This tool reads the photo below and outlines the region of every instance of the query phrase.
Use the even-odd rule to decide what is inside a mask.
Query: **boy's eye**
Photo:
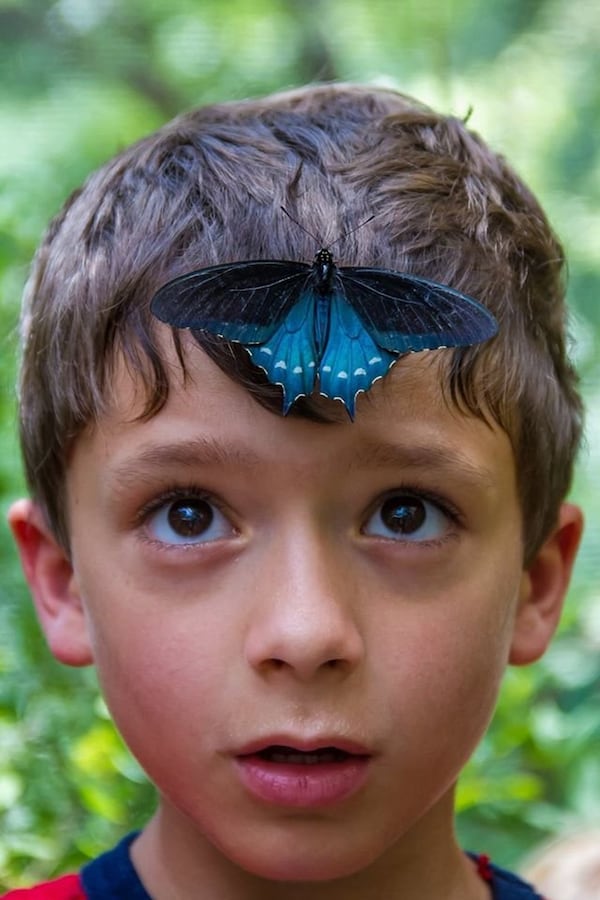
[[[363,533],[399,541],[410,541],[415,542],[440,540],[448,528],[448,515],[433,502],[411,493],[399,493],[387,498],[379,504],[364,526]]]
[[[147,527],[153,539],[165,544],[197,544],[215,541],[232,534],[234,530],[231,524],[221,512],[209,501],[200,497],[188,496],[165,502],[149,516]]]

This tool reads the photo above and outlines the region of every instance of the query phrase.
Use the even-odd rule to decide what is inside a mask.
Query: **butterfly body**
[[[475,300],[444,285],[404,273],[368,267],[337,267],[329,250],[323,247],[316,255],[312,265],[294,261],[263,260],[232,263],[200,269],[174,279],[162,287],[152,300],[152,314],[175,327],[209,332],[244,345],[255,364],[262,368],[271,382],[282,387],[284,413],[299,397],[310,395],[317,388],[322,395],[341,401],[353,418],[357,396],[385,374],[400,355],[411,351],[474,344],[493,336],[498,328],[492,315]]]

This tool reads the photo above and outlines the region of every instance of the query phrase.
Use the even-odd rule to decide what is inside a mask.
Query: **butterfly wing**
[[[397,354],[419,350],[472,345],[491,338],[497,331],[497,322],[491,313],[474,299],[451,288],[423,278],[393,271],[361,267],[346,267],[338,270],[346,298],[363,320],[372,338],[379,347]]]
[[[287,413],[294,401],[300,397],[310,395],[314,389],[317,369],[318,355],[315,339],[315,314],[317,298],[309,280],[304,289],[281,323],[266,341],[246,348],[254,364],[262,368],[271,382],[280,385],[283,390],[283,412]]]
[[[303,262],[267,261],[248,261],[207,267],[183,275],[165,284],[155,295],[151,303],[151,311],[160,320],[176,327],[210,332],[231,341],[247,344],[260,344],[271,336],[301,294],[304,283],[311,274],[311,267]]]
[[[361,392],[368,390],[375,380],[384,376],[397,357],[397,353],[391,353],[376,344],[363,322],[346,299],[337,277],[336,286],[330,298],[328,335],[318,370],[319,378],[319,391],[323,395],[343,402],[351,418],[354,417],[356,397]]]

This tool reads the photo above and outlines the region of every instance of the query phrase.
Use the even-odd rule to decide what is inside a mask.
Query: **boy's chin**
[[[304,884],[317,884],[350,878],[358,873],[364,873],[382,854],[382,848],[352,847],[346,842],[345,846],[337,847],[323,840],[318,847],[308,847],[304,849],[291,839],[285,847],[281,847],[275,852],[259,848],[237,848],[229,860],[235,865],[250,875],[268,881]]]

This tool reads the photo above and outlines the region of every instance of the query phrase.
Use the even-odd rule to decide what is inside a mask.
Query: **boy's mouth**
[[[329,806],[344,800],[363,786],[368,777],[372,756],[362,748],[352,746],[347,749],[331,744],[319,745],[311,742],[305,749],[283,743],[272,743],[250,747],[236,757],[236,769],[247,791],[260,801],[271,805],[302,808]]]

